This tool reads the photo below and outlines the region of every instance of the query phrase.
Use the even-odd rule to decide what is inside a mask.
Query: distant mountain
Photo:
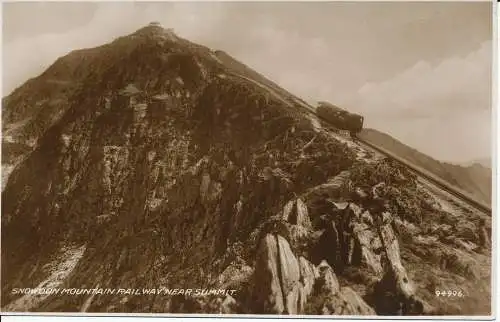
[[[489,157],[483,157],[485,158],[481,158],[473,160],[467,163],[463,163],[462,166],[467,167],[480,166],[491,169],[492,167],[492,159]]]
[[[438,176],[449,183],[470,193],[479,199],[486,202],[491,203],[491,185],[492,179],[491,166],[483,166],[489,162],[485,160],[475,162],[467,166],[453,164],[436,160],[414,149],[395,139],[389,135],[373,129],[365,129],[359,134],[363,138],[388,150],[409,161],[415,165],[423,168]]]

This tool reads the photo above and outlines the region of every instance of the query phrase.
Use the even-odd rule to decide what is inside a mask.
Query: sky
[[[222,49],[311,103],[325,100],[365,116],[365,126],[380,130],[437,159],[457,163],[491,157],[492,17],[492,2],[233,2],[150,2],[132,3],[81,2],[61,3],[40,2],[4,3],[2,9],[2,97],[30,78],[39,75],[59,57],[75,49],[97,46],[134,31],[152,21],[158,21],[166,28],[173,28],[179,36],[215,49]]]

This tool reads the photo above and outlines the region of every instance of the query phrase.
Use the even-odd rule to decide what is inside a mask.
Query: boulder
[[[335,268],[335,272],[340,272],[347,266],[354,265],[358,266],[363,265],[367,267],[376,274],[382,276],[382,267],[380,261],[380,254],[382,246],[378,232],[373,224],[373,220],[369,212],[364,210],[359,206],[353,203],[349,203],[334,220],[327,223],[324,231],[317,244],[315,256],[319,260],[324,259]]]
[[[294,200],[291,200],[283,207],[282,216],[281,216],[284,221],[289,221],[290,216],[294,208],[295,202]]]
[[[468,222],[462,221],[457,225],[456,230],[456,236],[463,239],[473,242],[477,242],[479,238],[478,237],[477,233],[478,229],[477,228],[472,222]]]
[[[361,265],[366,267],[370,270],[377,275],[382,275],[383,271],[381,263],[381,251],[382,245],[379,237],[376,231],[370,228],[367,224],[363,223],[358,223],[354,225],[353,233],[353,237],[355,240],[359,254],[355,254],[358,260],[353,263],[359,266]]]
[[[281,283],[278,271],[278,245],[276,239],[272,234],[267,234],[261,242],[259,248],[256,261],[256,266],[254,274],[254,284],[253,297],[255,301],[255,308],[258,313],[281,313],[284,311],[283,294],[280,283]]]
[[[313,309],[317,312],[310,312],[315,314],[332,315],[375,315],[375,312],[355,291],[348,287],[341,287],[333,270],[324,260],[318,266],[319,275],[316,281],[313,302],[320,304]]]
[[[287,227],[288,235],[288,239],[294,250],[299,251],[297,250],[302,250],[306,248],[311,239],[310,235],[311,231],[303,227],[304,226],[294,225],[288,224]]]
[[[308,260],[301,256],[299,259],[300,272],[302,285],[303,285],[304,293],[307,296],[312,293],[314,284],[317,277],[318,278],[319,277],[319,273],[317,268],[310,262]]]
[[[308,209],[305,203],[300,198],[298,199],[289,201],[283,208],[281,212],[277,217],[283,227],[284,232],[277,232],[288,240],[295,251],[298,251],[307,249],[311,239],[310,235],[312,232],[312,224],[308,213]]]
[[[397,290],[397,292],[403,294],[407,298],[414,294],[415,291],[413,283],[409,279],[407,273],[401,262],[399,247],[398,241],[390,225],[388,224],[379,227],[379,232],[382,242],[382,246],[384,247],[387,260],[386,275],[394,285]]]
[[[371,307],[363,300],[359,294],[349,287],[342,287],[341,292],[340,292],[344,300],[348,304],[344,311],[352,312],[348,315],[376,315],[375,310]]]
[[[405,268],[402,264],[400,253],[399,243],[391,224],[393,220],[389,214],[385,214],[385,218],[378,221],[378,225],[376,229],[381,243],[381,261],[383,272],[383,276],[381,280],[375,284],[373,290],[369,295],[377,313],[384,315],[401,315],[406,314],[411,311],[415,314],[422,314],[424,305],[422,301],[416,299],[415,292],[415,286],[409,278]]]
[[[356,316],[361,315],[376,315],[375,311],[367,304],[363,300],[359,295],[349,288],[345,287],[342,292],[336,295],[330,296],[326,299],[319,313],[323,315],[352,315]]]
[[[296,215],[295,223],[298,225],[302,226],[307,229],[311,229],[312,227],[311,221],[309,216],[307,207],[305,203],[299,198],[296,203],[297,210]]]
[[[338,293],[340,289],[340,285],[336,276],[333,270],[329,264],[326,261],[322,261],[318,266],[318,270],[319,274],[317,281],[320,291],[329,294],[334,295]]]
[[[229,295],[228,295],[224,298],[220,304],[219,314],[235,314],[237,313],[238,305],[237,301],[234,298]]]
[[[314,283],[319,274],[315,266],[302,256],[298,260],[291,250],[290,245],[282,236],[273,234],[267,234],[262,240],[260,244],[254,275],[254,284],[252,298],[253,304],[257,313],[279,314],[299,314],[303,313],[308,298],[312,292]]]
[[[309,215],[307,206],[300,198],[289,202],[284,206],[282,213],[282,219],[291,223],[292,224],[304,227],[306,229],[311,229],[312,227],[311,221]]]
[[[284,238],[278,235],[268,234],[261,240],[257,256],[254,278],[254,285],[253,296],[256,306],[256,310],[260,313],[272,313],[276,314],[291,313],[293,314],[296,309],[293,302],[298,296],[298,291],[296,287],[300,277],[300,270],[298,261],[292,252],[288,243]]]
[[[326,262],[340,270],[345,266],[343,265],[340,252],[341,252],[340,245],[340,237],[339,232],[334,221],[330,221],[323,233],[321,235],[316,246],[316,256],[319,260],[323,259],[327,261]]]
[[[349,182],[349,178],[351,174],[349,171],[342,171],[336,176],[330,179],[326,183],[318,185],[312,188],[306,193],[305,197],[307,200],[324,199],[325,196],[332,198],[337,198],[341,196],[344,191],[344,186]]]

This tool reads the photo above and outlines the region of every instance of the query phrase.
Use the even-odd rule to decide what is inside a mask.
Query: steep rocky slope
[[[480,200],[491,204],[492,186],[492,172],[490,167],[485,167],[478,163],[466,167],[438,161],[402,143],[388,135],[373,129],[364,129],[360,135],[365,139],[380,146],[385,148],[399,156],[422,168],[427,170],[453,185],[470,193]]]
[[[328,132],[301,111],[301,102],[269,81],[263,82],[260,75],[245,71],[209,49],[184,40],[154,24],[102,47],[74,52],[56,61],[46,72],[22,86],[4,100],[4,132],[13,131],[9,140],[18,146],[4,144],[2,153],[16,160],[2,195],[2,309],[11,311],[150,312],[390,315],[450,314],[489,314],[488,296],[490,248],[481,236],[489,230],[490,219],[476,213],[444,208],[447,202],[418,185],[415,176],[387,159],[371,158],[351,141]],[[21,294],[12,290],[26,287],[79,288],[163,289],[153,294]],[[467,296],[437,297],[434,290],[456,290]],[[165,295],[165,288],[183,290]],[[433,276],[433,286],[424,284]]]

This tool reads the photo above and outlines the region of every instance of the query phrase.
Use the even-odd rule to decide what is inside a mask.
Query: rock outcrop
[[[301,269],[299,262],[291,250],[287,241],[282,236],[267,234],[261,242],[256,261],[256,267],[254,275],[254,281],[253,298],[257,312],[264,313],[287,314],[300,314],[303,310],[301,297],[308,297],[304,289],[304,285],[300,282],[301,278],[305,279],[310,277],[300,275],[303,273],[309,273],[309,269]]]
[[[324,261],[318,266],[319,276],[316,281],[315,288],[315,294],[314,303],[310,303],[309,311],[314,314],[331,315],[375,315],[375,312],[355,291],[348,287],[341,287],[337,278],[332,268]]]

